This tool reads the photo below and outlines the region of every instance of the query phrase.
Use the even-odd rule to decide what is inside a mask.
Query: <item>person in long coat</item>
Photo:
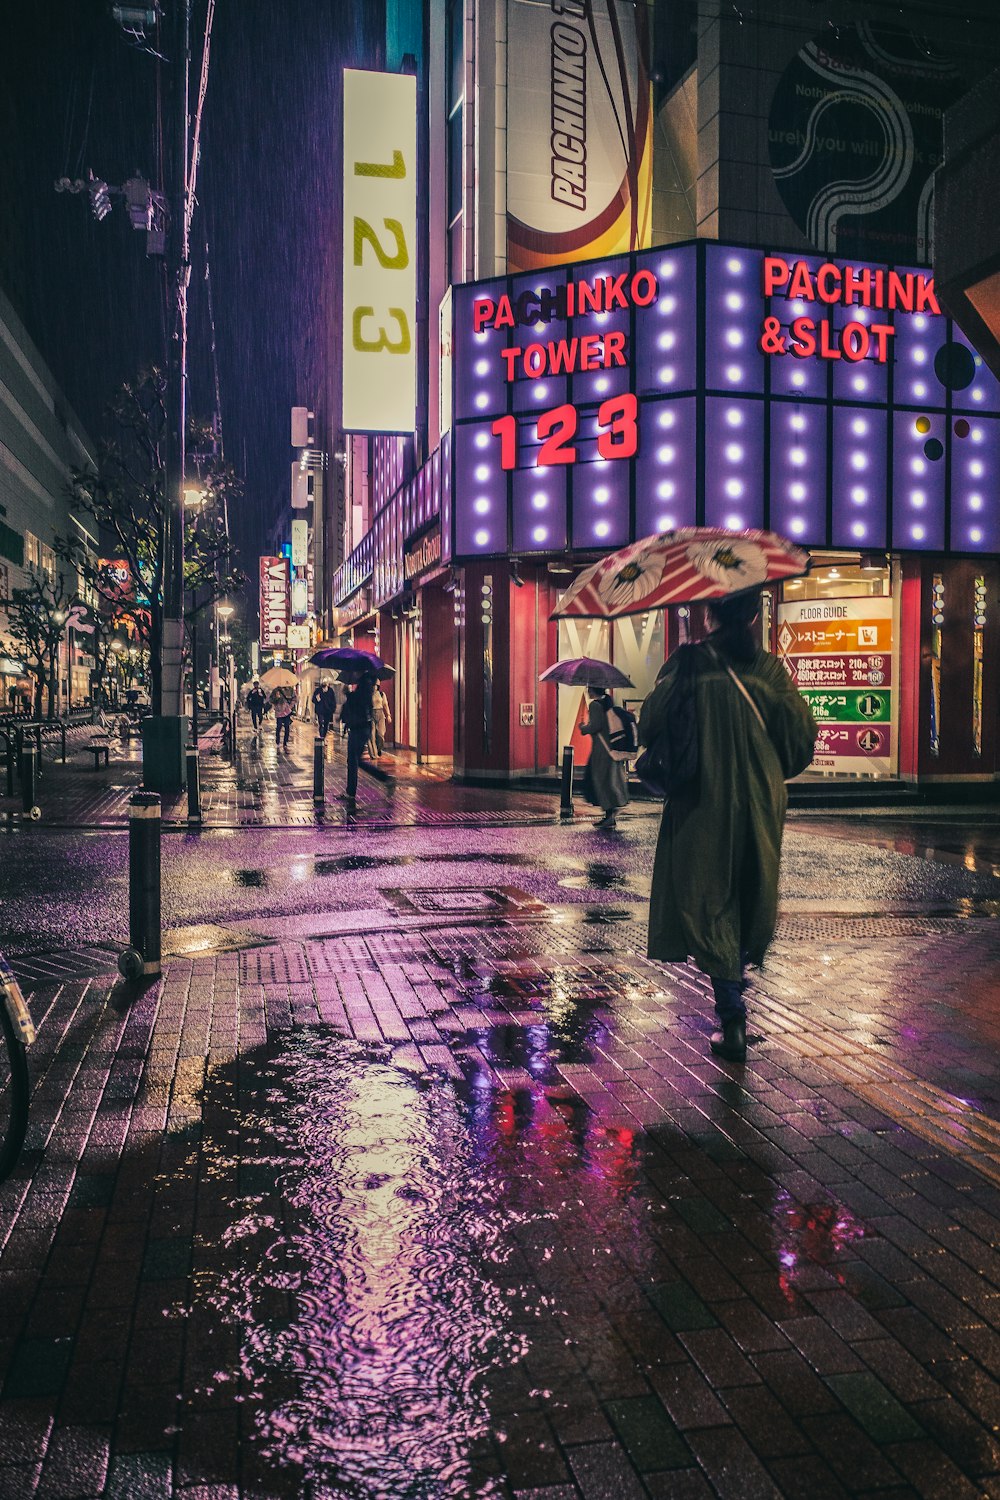
[[[711,978],[722,1034],[711,1043],[714,1053],[735,1062],[746,1059],[746,966],[762,962],[776,926],[780,853],[787,802],[786,779],[803,772],[812,759],[817,729],[811,711],[778,658],[756,647],[751,630],[760,610],[759,590],[713,603],[709,609],[715,629],[704,642],[679,648],[668,660],[640,715],[639,740],[649,746],[670,714],[682,653],[689,651],[698,742],[698,775],[665,804],[655,857],[650,900],[648,954],[670,964],[691,959]]]
[[[629,801],[625,763],[614,759],[609,748],[607,711],[613,704],[603,688],[594,686],[588,689],[590,701],[588,723],[580,726],[580,733],[591,737],[591,746],[587,775],[587,794],[594,805],[603,809],[604,815],[594,826],[601,827],[615,827],[617,809],[627,805]]]

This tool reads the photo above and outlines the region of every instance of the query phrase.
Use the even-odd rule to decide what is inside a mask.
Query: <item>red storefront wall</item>
[[[554,686],[538,682],[538,673],[557,659],[557,626],[549,618],[557,597],[546,568],[521,565],[521,585],[514,582],[506,559],[493,563],[467,566],[463,573],[464,596],[463,619],[458,634],[458,689],[455,708],[462,721],[456,734],[455,773],[457,777],[496,779],[552,770],[556,762],[556,698]],[[488,624],[483,621],[484,612],[492,617]]]

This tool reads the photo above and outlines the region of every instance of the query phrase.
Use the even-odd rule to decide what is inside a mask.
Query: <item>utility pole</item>
[[[167,160],[168,178],[165,183],[169,212],[167,255],[168,316],[167,423],[163,508],[162,631],[160,653],[160,701],[157,714],[143,724],[143,782],[147,790],[171,794],[185,786],[187,723],[183,698],[184,592],[184,483],[186,459],[187,306],[190,271],[189,237],[189,97],[191,0],[173,0],[170,54],[171,74],[171,148]]]
[[[184,523],[184,490],[186,447],[187,322],[190,264],[188,220],[190,24],[191,0],[174,0],[173,79],[172,102],[174,141],[171,166],[169,278],[175,301],[168,367],[168,441],[165,480],[165,542],[163,591],[162,716],[180,718],[183,712],[182,691]]]

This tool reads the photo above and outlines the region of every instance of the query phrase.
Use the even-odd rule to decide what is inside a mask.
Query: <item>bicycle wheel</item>
[[[26,1050],[15,1030],[5,1002],[0,994],[0,1183],[11,1172],[21,1151],[27,1128],[29,1100],[29,1081]]]

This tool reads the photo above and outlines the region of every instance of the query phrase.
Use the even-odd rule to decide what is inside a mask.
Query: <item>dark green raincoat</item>
[[[653,870],[648,939],[648,956],[666,962],[685,962],[689,957],[712,978],[736,980],[741,977],[741,949],[753,964],[762,961],[775,929],[781,840],[787,803],[785,780],[801,772],[811,762],[817,730],[810,710],[778,658],[759,650],[750,662],[734,662],[704,643],[694,648],[695,699],[699,742],[699,774],[689,791],[668,801],[664,808]],[[642,744],[650,744],[668,713],[678,662],[674,654],[643,707],[639,725]],[[765,723],[767,734],[725,668],[728,661],[751,694]]]

